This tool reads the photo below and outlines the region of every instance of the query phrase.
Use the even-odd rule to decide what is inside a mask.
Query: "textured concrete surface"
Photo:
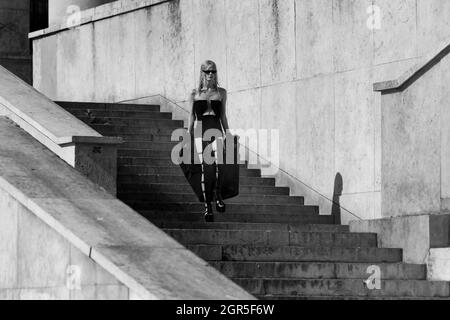
[[[295,195],[306,195],[306,202],[317,203],[317,198],[326,214],[330,212],[335,176],[340,173],[344,182],[342,194],[353,212],[362,218],[381,217],[381,183],[383,179],[381,166],[381,115],[379,94],[372,92],[372,83],[397,78],[450,35],[446,0],[397,0],[393,1],[349,0],[251,0],[238,2],[231,0],[177,0],[150,6],[148,1],[133,1],[140,10],[128,12],[117,4],[106,4],[101,17],[112,16],[107,21],[94,18],[100,12],[97,8],[90,13],[93,23],[58,33],[59,43],[51,53],[49,49],[56,29],[34,34],[36,50],[35,58],[42,71],[47,62],[49,72],[44,81],[39,72],[35,72],[36,88],[52,96],[72,91],[63,84],[53,83],[58,74],[71,74],[79,90],[64,97],[75,102],[93,96],[96,101],[118,101],[140,99],[145,102],[145,97],[160,94],[184,106],[188,95],[197,82],[200,62],[208,58],[217,61],[221,85],[229,90],[229,104],[228,113],[231,128],[277,128],[284,131],[287,116],[295,120],[296,135],[282,136],[282,151],[291,142],[292,146],[281,167],[302,182],[283,174],[277,175],[278,185],[289,185]],[[65,63],[65,70],[55,69],[53,62],[62,46],[71,47],[75,38],[76,45],[92,48],[92,57],[82,57],[87,65]],[[290,82],[296,87],[296,98],[282,97],[283,104],[267,101],[268,92],[275,92]],[[367,27],[370,15],[367,10],[373,3],[381,9],[381,30]],[[331,103],[323,112],[304,112],[321,96]],[[324,134],[306,137],[301,135],[313,132],[317,126],[328,126]],[[95,74],[95,86],[82,84],[87,74]],[[86,30],[80,40],[70,34],[84,29],[94,32],[92,38]],[[127,51],[123,55],[118,53],[122,41]],[[366,199],[363,205],[353,205],[362,198]],[[119,20],[116,15],[121,9],[123,14]],[[119,28],[126,34],[110,31]],[[305,184],[315,189],[304,188]],[[184,118],[181,112],[177,117]],[[90,38],[94,43],[89,46]]]
[[[292,50],[292,39],[295,38],[295,1],[271,0],[259,0],[259,26],[260,34],[264,35],[261,39],[260,43],[261,57],[261,85],[270,85],[274,83],[292,81],[296,76],[296,61],[295,50]]]
[[[377,65],[394,61],[407,59],[415,56],[417,51],[417,26],[418,20],[416,16],[416,0],[397,0],[393,1],[385,0],[376,0],[372,2],[381,9],[382,21],[380,30],[374,29],[374,63]]]
[[[295,0],[296,12],[296,61],[296,77],[301,79],[308,78],[321,74],[329,74],[334,72],[334,52],[333,41],[329,41],[333,38],[333,6],[332,1],[324,0]]]
[[[450,281],[450,248],[438,248],[434,249],[431,249],[427,260],[427,276],[428,280],[435,281]]]
[[[430,280],[449,280],[438,278],[444,275],[448,278],[448,272],[443,269],[448,263],[448,247],[450,247],[450,239],[449,235],[450,225],[450,216],[446,214],[444,215],[414,215],[362,221],[350,221],[350,232],[372,232],[377,234],[378,246],[382,248],[403,248],[403,258],[406,263],[422,264],[426,263],[434,268],[428,271],[428,276]]]
[[[6,298],[29,299],[39,298],[44,299],[129,299],[129,290],[136,296],[146,299],[246,299],[253,298],[187,250],[141,216],[100,187],[69,166],[8,119],[0,118],[0,133],[3,138],[0,143],[0,214],[3,221],[1,227],[0,262],[0,288],[9,290],[1,292]],[[82,271],[78,290],[73,288],[71,280]]]
[[[430,231],[429,216],[420,215],[422,216],[409,216],[359,221],[350,221],[350,232],[373,232],[377,234],[378,246],[382,248],[403,248],[403,261],[407,263],[414,263],[421,264],[425,263],[430,247]]]
[[[49,0],[49,22],[50,26],[59,25],[63,23],[65,19],[67,19],[74,11],[69,6],[75,6],[79,8],[79,10],[84,10],[98,6],[107,3],[115,1],[113,0]]]
[[[448,160],[449,148],[448,144],[449,138],[448,112],[447,107],[450,100],[445,83],[449,81],[450,58],[448,54],[450,46],[441,46],[431,57],[427,65],[422,61],[395,80],[377,84],[374,88],[389,88],[382,91],[381,101],[382,105],[382,195],[383,199],[382,215],[386,216],[410,214],[435,213],[448,210],[447,203],[449,186],[448,181],[450,164]]]

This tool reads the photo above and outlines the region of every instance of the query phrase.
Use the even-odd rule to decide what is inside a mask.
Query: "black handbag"
[[[221,194],[223,200],[235,197],[239,195],[239,158],[240,160],[239,151],[239,137],[230,135],[225,139],[224,148],[224,164],[219,164],[219,185],[221,185]],[[231,139],[229,138],[233,139],[232,147],[234,151],[231,163],[227,163],[227,144],[226,139]]]

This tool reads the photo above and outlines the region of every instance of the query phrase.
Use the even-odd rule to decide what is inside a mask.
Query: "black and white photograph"
[[[0,300],[50,301],[89,300],[143,300],[172,301],[164,310],[165,318],[265,318],[293,308],[298,315],[303,305],[319,300],[318,307],[331,301],[396,300],[450,300],[450,0],[0,0]]]

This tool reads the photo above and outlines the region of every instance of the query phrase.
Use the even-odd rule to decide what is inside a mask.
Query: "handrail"
[[[450,38],[440,42],[436,49],[423,57],[420,61],[410,68],[405,72],[397,79],[374,83],[373,87],[374,91],[381,92],[385,94],[404,91],[406,89],[434,66],[439,63],[442,59],[450,53]]]
[[[250,149],[245,145],[240,144],[248,151],[254,153],[261,161],[262,159],[265,163],[269,163],[272,166],[276,168],[290,177],[294,179],[321,197],[327,200],[333,204],[338,205],[340,208],[359,220],[364,220],[360,216],[343,207],[338,203],[329,198],[302,181],[300,179],[281,168],[275,165],[270,161],[266,159],[256,152]],[[114,103],[125,103],[143,99],[158,97],[159,98],[167,101],[174,105],[186,113],[190,112],[179,105],[179,104],[171,100],[170,99],[159,94],[154,95],[146,96],[135,99],[131,99],[119,101]]]

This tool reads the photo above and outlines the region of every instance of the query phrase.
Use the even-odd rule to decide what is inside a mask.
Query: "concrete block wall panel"
[[[79,101],[92,101],[94,96],[92,90],[79,90],[86,87],[94,88],[93,58],[93,39],[92,24],[86,28],[75,28],[68,30],[66,35],[62,36],[62,34],[57,35],[57,41],[56,45],[58,49],[56,61],[58,73],[57,84],[57,96],[65,100],[75,99]]]
[[[17,269],[18,255],[17,253],[18,217],[17,213],[19,205],[12,197],[4,193],[0,193],[0,217],[2,222],[1,226],[2,230],[0,233],[0,261],[7,262],[7,263],[0,263],[0,288],[12,288],[17,282]]]
[[[112,95],[112,100],[108,101],[116,101],[122,99],[122,97],[127,97],[135,95],[135,89],[136,85],[135,72],[136,67],[134,58],[136,51],[136,40],[134,35],[135,29],[134,20],[135,22],[135,12],[130,12],[128,17],[122,16],[118,16],[111,19],[108,31],[108,35],[110,40],[108,49],[110,53],[110,63],[106,70],[106,74],[105,77],[109,77],[112,74],[120,75],[111,82],[111,88],[110,95]]]
[[[301,179],[305,181],[314,181],[314,188],[318,191],[328,195],[333,193],[334,184],[330,183],[335,177],[335,147],[334,143],[335,139],[335,126],[334,101],[335,97],[334,78],[332,75],[324,75],[313,78],[301,80],[296,83],[296,99],[297,135],[291,139],[296,140],[297,158],[297,164],[296,171]],[[319,91],[315,89],[320,86],[323,88]]]
[[[2,299],[36,300],[45,299],[62,299],[66,300],[79,299],[128,299],[128,289],[114,277],[75,247],[21,204],[4,190],[0,188],[0,212],[2,219],[0,253],[1,258],[0,295]]]
[[[136,75],[136,97],[144,97],[152,93],[164,94],[165,65],[161,62],[164,60],[163,43],[164,26],[161,22],[161,18],[163,13],[164,5],[158,5],[156,6],[142,9],[135,12],[135,36],[137,40],[138,49],[135,53]],[[180,97],[181,101],[187,97]],[[99,94],[99,102],[102,96]]]
[[[270,85],[279,82],[285,82],[294,80],[296,76],[296,65],[295,42],[291,41],[295,38],[295,0],[259,0],[259,16],[261,67],[261,85]]]
[[[383,139],[382,148],[382,173],[383,177],[382,184],[382,212],[383,216],[428,213],[436,213],[440,212],[441,190],[441,178],[440,105],[440,101],[442,94],[442,68],[435,66],[403,92],[382,96],[382,135]]]
[[[227,42],[225,41],[227,32],[226,25],[226,15],[225,6],[226,0],[193,0],[193,13],[195,26],[194,33],[195,66],[194,70],[195,82],[196,87],[198,84],[199,72],[201,64],[206,60],[212,60],[217,63],[219,74],[219,85],[228,88],[227,59]]]
[[[94,36],[85,33],[86,40],[78,40],[86,47],[92,37],[92,58],[84,57],[88,61],[93,61],[94,86],[86,86],[77,80],[80,91],[67,98],[73,100],[95,96],[95,100],[107,102],[129,100],[160,94],[185,106],[188,93],[197,86],[200,64],[205,58],[217,61],[221,84],[229,90],[229,114],[231,127],[262,128],[276,127],[283,131],[286,125],[296,128],[295,144],[297,157],[284,159],[281,168],[329,198],[333,198],[334,180],[338,172],[343,177],[345,201],[360,217],[381,217],[380,191],[383,178],[381,160],[381,112],[379,95],[372,92],[372,83],[395,78],[432,48],[437,41],[450,36],[447,14],[450,7],[444,0],[402,0],[391,1],[379,0],[247,0],[243,1],[223,0],[176,0],[145,7],[136,11],[83,25],[79,28],[93,28]],[[45,77],[35,72],[38,89],[54,97],[55,74],[65,72],[53,69],[52,53],[44,53],[55,34],[36,38],[35,62],[43,73],[44,66],[49,65]],[[280,175],[277,183],[290,185],[295,195],[306,195],[306,202],[316,201],[317,192],[305,192],[304,185],[284,175]],[[379,6],[381,15],[381,29],[368,28],[372,5]],[[277,98],[277,89],[293,82],[293,98]],[[331,208],[331,203],[323,197],[318,197],[327,214]],[[281,150],[285,150],[292,136],[282,136]],[[307,109],[316,104],[324,105],[321,114]],[[76,69],[85,70],[89,64],[80,67],[81,61],[76,63]],[[70,38],[69,31],[61,31],[60,36]],[[308,136],[320,128],[320,137]],[[358,199],[365,199],[357,206]],[[277,117],[268,116],[280,113]]]
[[[120,61],[112,61],[111,43],[112,41],[111,36],[109,32],[112,21],[115,17],[114,18],[102,20],[97,22],[93,25],[93,30],[94,34],[93,39],[93,54],[95,54],[93,72],[95,76],[94,83],[94,87],[85,90],[93,91],[95,96],[95,101],[100,102],[112,102],[115,100],[113,83],[120,81],[120,73],[116,74],[107,71],[114,68],[112,64],[118,64]],[[102,41],[98,41],[97,39],[102,39]],[[82,28],[86,28],[86,26],[82,26]],[[80,88],[85,88],[84,86]]]
[[[343,176],[345,187],[344,193],[357,193],[374,191],[374,146],[373,142],[374,136],[374,109],[373,100],[375,95],[371,90],[372,69],[359,69],[361,70],[350,71],[342,73],[336,76],[335,83],[335,168]]]
[[[296,69],[297,73],[296,77],[299,79],[308,78],[321,74],[329,74],[334,72],[334,66],[333,59],[334,55],[333,40],[333,1],[325,0],[295,0],[296,30]]]
[[[33,43],[34,50],[33,53],[33,86],[39,91],[45,94],[49,98],[54,100],[58,98],[57,84],[59,76],[59,71],[57,67],[57,54],[59,50],[57,46],[57,37],[56,36],[43,38],[39,41],[39,44]]]
[[[418,33],[417,35],[418,57],[426,54],[430,47],[432,48],[450,36],[450,20],[444,17],[450,17],[450,4],[448,1],[436,0],[417,0],[417,29]]]
[[[192,14],[192,0],[174,0],[166,3],[163,7],[164,9],[161,17],[163,25],[163,44],[162,48],[164,57],[160,63],[164,64],[164,75],[163,79],[164,87],[164,96],[171,97],[180,97],[175,100],[185,100],[188,94],[196,85],[199,72],[194,71],[195,64],[194,51],[194,18]]]
[[[72,5],[76,5],[81,9],[79,10],[84,10],[95,7],[95,6],[99,6],[106,3],[112,2],[115,0],[49,0],[49,21],[50,25],[59,24],[63,22],[65,16],[74,11],[68,9]]]
[[[440,175],[441,187],[441,198],[446,205],[440,209],[447,211],[450,211],[450,207],[448,205],[450,197],[450,124],[450,113],[447,111],[450,104],[450,93],[448,89],[448,83],[450,83],[450,57],[446,56],[441,62],[440,67],[442,68],[441,73],[442,79],[440,83],[441,87],[438,92],[441,92],[441,98],[439,102],[440,107],[439,112],[439,116],[441,132],[440,150],[441,150],[440,159],[441,177]]]
[[[368,14],[366,9],[372,5],[372,0],[333,0],[333,30],[334,56],[334,72],[340,72],[363,68],[367,68],[373,66],[373,30],[367,27]]]
[[[296,150],[296,137],[298,137],[297,130],[295,101],[296,97],[295,91],[296,87],[294,82],[285,83],[261,88],[261,118],[262,128],[270,130],[277,130],[279,133],[278,161],[278,166],[288,172],[292,172],[296,170],[296,162],[297,157]],[[283,180],[283,176],[279,174],[279,183],[283,185],[288,185]],[[265,141],[258,141],[258,143],[265,143]]]
[[[398,0],[394,1],[384,0],[374,0],[374,6],[380,7],[381,21],[381,29],[374,29],[374,64],[377,65],[393,61],[406,59],[417,56],[417,37],[416,0]]]
[[[227,60],[228,90],[233,91],[242,90],[261,86],[260,38],[259,21],[259,4],[258,0],[250,0],[237,2],[232,0],[226,0],[226,26]]]

